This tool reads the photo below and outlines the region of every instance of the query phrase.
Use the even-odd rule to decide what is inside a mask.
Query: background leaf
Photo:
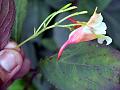
[[[24,80],[20,79],[18,80],[17,80],[7,89],[10,90],[24,90],[25,86],[26,85]],[[27,90],[35,90],[35,89],[32,85],[28,87],[30,88]]]
[[[45,0],[47,4],[56,9],[58,9],[64,6],[64,5],[74,1],[75,0]]]
[[[23,90],[24,86],[24,81],[22,80],[16,80],[9,88],[8,90]]]
[[[72,45],[66,50],[62,56],[62,58],[57,63],[56,58],[57,58],[56,55],[55,55],[49,59],[42,60],[41,64],[40,62],[40,67],[46,79],[51,83],[61,90],[80,90],[81,87],[82,89],[83,90],[119,90],[120,88],[119,81],[119,77],[120,71],[119,73],[120,67],[120,63],[118,55],[120,54],[119,52],[114,50],[111,48],[107,48],[104,46],[99,46],[96,44],[90,45],[92,44],[85,43],[81,43],[77,45]]]
[[[87,10],[89,13],[89,15],[92,15],[96,7],[98,7],[98,11],[100,11],[100,12],[104,10],[110,3],[112,0],[91,0],[93,1],[89,0],[78,0],[77,4],[78,8],[79,11],[83,10]],[[104,3],[104,4],[103,5],[103,3]]]
[[[28,1],[26,0],[15,0],[16,8],[16,17],[15,22],[14,29],[12,37],[15,41],[20,42],[22,34],[23,26],[24,20],[26,15],[27,9],[27,5]]]
[[[105,9],[110,3],[112,0],[96,0],[97,6],[98,7],[102,10],[101,11]]]
[[[42,45],[44,45],[47,49],[51,51],[55,51],[57,48],[57,46],[54,40],[49,38],[46,38],[41,40]]]
[[[106,23],[108,27],[107,31],[110,36],[112,37],[113,41],[113,46],[119,50],[120,50],[120,27],[119,29],[120,23],[120,17],[119,19],[120,11],[120,4],[119,6],[120,0],[112,0],[112,1],[109,6],[105,9],[103,14],[105,18]]]

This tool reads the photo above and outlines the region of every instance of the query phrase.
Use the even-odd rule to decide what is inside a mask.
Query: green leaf
[[[78,9],[79,11],[84,10],[86,10],[90,12],[87,14],[92,15],[96,7],[98,7],[98,11],[102,12],[109,4],[112,0],[91,0],[93,1],[89,0],[79,0],[77,4],[78,4]]]
[[[67,49],[65,50],[59,62],[56,61],[57,55],[55,55],[52,57],[41,61],[40,66],[41,69],[45,78],[51,83],[61,90],[118,90],[120,89],[119,85],[120,63],[119,58],[117,57],[119,54],[120,53],[116,51],[111,48],[108,48],[104,46],[102,47],[95,44],[90,45],[87,43],[81,43],[76,45],[72,45]]]
[[[112,1],[108,8],[104,11],[103,16],[104,14],[104,19],[106,22],[107,28],[108,26],[107,31],[108,35],[113,39],[113,43],[112,44],[115,48],[120,49],[120,28],[118,28],[120,25],[120,20],[119,16],[120,12],[120,8],[119,6],[118,8],[119,4],[120,1],[116,1],[112,0]]]
[[[109,5],[112,0],[96,0],[97,7],[98,7],[102,10],[103,10]]]
[[[66,4],[67,4],[73,1],[74,0],[45,0],[46,3],[56,9],[58,9],[65,5]]]
[[[52,51],[55,51],[57,48],[57,46],[54,40],[53,39],[49,39],[45,38],[46,39],[42,39],[42,41],[41,41],[44,46],[48,49]]]
[[[15,21],[14,30],[12,34],[13,34],[12,37],[15,41],[20,42],[21,37],[22,35],[23,25],[26,14],[27,10],[27,6],[28,2],[27,0],[15,0],[16,8],[16,17]]]
[[[22,80],[17,80],[7,89],[10,90],[23,90],[24,88],[24,81]]]
[[[21,79],[20,79],[18,80],[17,80],[11,85],[10,86],[8,89],[9,90],[25,90],[23,89],[27,86],[25,86],[28,82],[25,81]],[[35,85],[29,85],[29,89],[27,90],[35,90],[37,89],[33,86]]]

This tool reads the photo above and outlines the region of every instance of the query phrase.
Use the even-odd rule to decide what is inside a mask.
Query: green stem
[[[56,27],[60,27],[64,28],[68,27],[66,28],[71,27],[78,26],[79,25],[84,26],[85,24],[84,23],[86,22],[82,23],[84,22],[80,22],[77,24],[73,24],[61,25],[56,25]]]
[[[32,35],[32,36],[28,38],[22,42],[17,46],[17,48],[20,47],[27,42],[33,39],[34,37],[34,35]]]
[[[49,15],[38,28],[36,32],[40,32],[39,31],[42,27],[47,21],[48,20],[55,14],[53,13]],[[45,24],[45,26],[46,26],[46,25]],[[44,28],[45,28],[45,27],[44,26]]]
[[[60,10],[49,15],[43,22],[37,30],[37,32],[41,29],[43,25],[44,25],[44,23],[46,28],[47,26],[54,17],[60,13],[66,12],[77,8],[76,6],[73,6],[68,8],[64,10],[61,10],[60,8]],[[69,3],[68,7],[70,5]],[[45,23],[46,23],[47,24],[45,24]]]
[[[45,31],[47,30],[55,27],[55,25],[52,25],[46,28],[44,28],[40,31],[36,33],[38,34],[33,34],[33,35],[22,42],[16,47],[21,47],[22,45],[35,38]]]
[[[82,14],[86,14],[88,12],[86,11],[80,11],[82,12],[77,12],[69,15],[65,17],[56,23],[54,24],[59,24],[65,20],[71,17],[76,16]]]
[[[34,34],[19,44],[17,47],[19,47],[31,40],[35,38],[45,31],[49,29],[53,28],[57,26],[58,27],[67,27],[65,28],[72,26],[74,26],[74,24],[66,25],[58,25],[65,20],[70,17],[79,15],[80,14],[84,14],[88,12],[86,11],[79,12],[69,15],[61,20],[57,22],[53,25],[49,26],[48,25],[55,16],[61,13],[69,11],[78,8],[76,6],[68,7],[72,4],[69,4],[65,6],[56,12],[53,13],[48,16],[38,28],[37,31],[34,27]]]
[[[58,11],[54,13],[53,14],[51,17],[52,18],[49,18],[48,22],[46,24],[46,28],[47,26],[55,16],[61,13],[69,11],[77,8],[76,6],[71,6],[73,7],[70,7],[66,9],[63,10],[61,9]]]

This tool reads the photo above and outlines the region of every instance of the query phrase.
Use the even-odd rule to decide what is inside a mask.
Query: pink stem
[[[67,40],[60,49],[58,55],[57,60],[59,60],[65,48],[68,46],[69,42]]]

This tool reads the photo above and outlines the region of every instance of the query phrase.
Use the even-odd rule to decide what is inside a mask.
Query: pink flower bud
[[[26,74],[26,72],[27,74],[30,68],[30,62],[25,56],[24,54],[23,56],[23,52],[22,54],[20,48],[15,49],[15,47],[18,45],[13,42],[9,42],[7,46],[6,44],[5,50],[4,48],[1,52],[0,50],[0,90],[6,89],[15,79],[20,78]]]

